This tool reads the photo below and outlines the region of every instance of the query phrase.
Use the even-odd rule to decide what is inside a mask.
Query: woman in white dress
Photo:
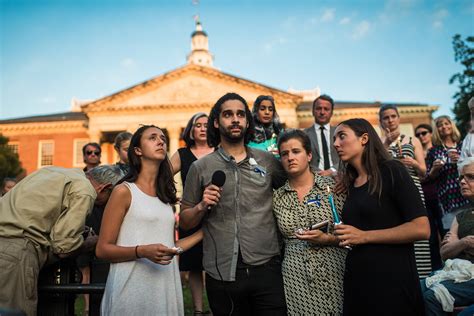
[[[104,213],[100,234],[96,249],[96,256],[112,262],[101,307],[101,315],[183,315],[184,311],[181,284],[178,265],[173,256],[190,248],[203,238],[201,231],[174,243],[174,229],[175,219],[171,205],[177,202],[176,194],[170,162],[167,157],[166,139],[161,129],[152,125],[140,127],[132,137],[128,153],[130,168],[130,172],[113,191]]]

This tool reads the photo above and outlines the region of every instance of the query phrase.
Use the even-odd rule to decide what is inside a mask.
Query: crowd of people
[[[218,100],[209,113],[197,113],[191,117],[181,136],[186,145],[168,158],[167,141],[162,129],[153,125],[143,125],[133,134],[126,132],[117,135],[114,145],[119,161],[114,165],[100,165],[101,147],[97,142],[83,146],[84,170],[44,167],[20,181],[3,179],[0,215],[0,309],[16,309],[35,316],[37,308],[37,280],[41,268],[64,257],[74,257],[85,284],[90,283],[91,263],[95,258],[111,263],[100,310],[101,315],[184,315],[181,273],[187,272],[195,315],[303,315],[445,315],[456,310],[465,316],[474,313],[474,143],[474,98],[469,101],[471,128],[464,139],[449,116],[439,116],[432,124],[419,124],[408,136],[402,131],[400,113],[395,105],[382,105],[379,111],[380,134],[366,119],[352,118],[331,126],[335,103],[330,96],[322,95],[313,101],[314,124],[304,130],[283,128],[272,96],[258,96],[251,110],[244,98],[236,93],[227,93]],[[179,172],[184,193],[180,200],[173,177]],[[175,239],[176,219],[174,209],[179,204],[179,237]],[[204,311],[204,289],[212,312]],[[85,315],[89,310],[89,298],[85,295]]]

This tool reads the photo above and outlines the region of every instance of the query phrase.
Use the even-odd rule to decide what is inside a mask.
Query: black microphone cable
[[[224,282],[222,275],[218,266],[217,257],[217,245],[215,239],[209,229],[208,231],[210,237],[211,237],[213,244],[215,252],[215,267],[218,273],[221,282],[224,288],[224,291],[229,299],[231,304],[231,309],[228,315],[231,316],[234,310],[234,303],[225,283]],[[224,172],[220,170],[218,170],[213,173],[211,183],[216,186],[221,187],[225,184],[226,178],[226,176]],[[210,212],[212,208],[212,207],[207,211]]]

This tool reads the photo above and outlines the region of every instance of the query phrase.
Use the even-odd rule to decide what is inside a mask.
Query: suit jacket
[[[311,126],[303,130],[309,137],[311,141],[312,157],[310,164],[314,171],[320,171],[319,167],[318,167],[321,159],[322,153],[320,154],[318,150],[319,146],[317,141],[317,137],[314,125],[313,123]],[[332,141],[334,134],[336,128],[332,126],[330,128],[330,142],[328,145],[332,162],[331,167],[337,169],[338,171],[339,157],[336,151],[333,146],[333,141]]]

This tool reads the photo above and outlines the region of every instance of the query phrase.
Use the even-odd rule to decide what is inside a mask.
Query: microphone
[[[221,187],[225,184],[226,180],[226,175],[223,171],[219,170],[218,170],[213,173],[211,183],[216,186]]]
[[[225,184],[226,180],[226,176],[224,172],[220,170],[218,170],[214,172],[212,176],[211,184],[221,187]],[[209,211],[213,208],[210,206],[208,206],[208,209]]]

